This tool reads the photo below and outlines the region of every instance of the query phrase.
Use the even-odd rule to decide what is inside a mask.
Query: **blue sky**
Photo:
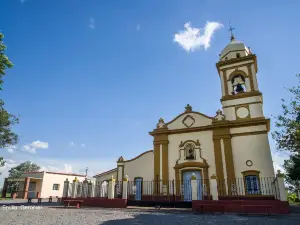
[[[264,111],[266,118],[281,113],[280,99],[288,97],[288,92],[283,88],[292,86],[296,82],[295,74],[299,73],[300,32],[298,28],[300,19],[300,1],[251,1],[246,4],[242,1],[156,0],[147,1],[133,0],[124,1],[68,0],[0,0],[0,29],[5,35],[4,43],[8,46],[7,54],[15,66],[7,72],[1,97],[5,100],[7,110],[20,116],[20,124],[14,128],[21,138],[18,144],[13,150],[1,149],[1,155],[8,160],[8,165],[1,169],[5,176],[9,168],[26,160],[31,160],[48,170],[71,172],[83,172],[87,165],[90,169],[90,175],[113,168],[118,157],[123,155],[126,160],[152,148],[152,137],[147,133],[155,128],[157,121],[162,116],[167,122],[183,111],[188,102],[194,109],[212,117],[221,106],[220,102],[221,92],[219,77],[215,66],[220,52],[229,42],[228,21],[235,27],[235,35],[237,39],[245,42],[257,56],[259,69],[258,78],[260,91],[264,93]],[[202,33],[207,21],[223,24],[223,27],[215,30],[210,38],[210,46],[205,49],[203,45],[191,51],[187,51],[173,40],[175,34],[184,30],[184,26],[188,21],[193,28],[199,28]],[[270,140],[275,160],[279,165],[282,161],[281,154],[275,154],[275,144]]]

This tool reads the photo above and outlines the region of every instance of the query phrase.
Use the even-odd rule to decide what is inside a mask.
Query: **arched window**
[[[236,53],[236,57],[239,58],[240,58],[240,53]]]
[[[192,144],[190,143],[186,145],[185,148],[185,158],[189,160],[195,159],[195,148],[194,150],[195,146]]]
[[[232,93],[233,95],[246,92],[246,90],[245,79],[243,75],[238,74],[233,77],[231,81],[232,85],[232,91],[233,89]]]

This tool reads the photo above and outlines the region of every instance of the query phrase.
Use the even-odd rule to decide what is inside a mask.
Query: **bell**
[[[234,78],[233,86],[234,84],[234,86],[238,84],[243,84],[244,83],[243,79],[239,76],[239,77]]]
[[[241,84],[237,84],[236,88],[236,92],[239,93],[243,93],[244,91],[244,90]]]

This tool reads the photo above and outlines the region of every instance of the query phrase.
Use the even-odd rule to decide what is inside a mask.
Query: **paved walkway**
[[[270,216],[253,216],[222,214],[195,214],[191,212],[177,210],[173,212],[171,210],[137,209],[118,209],[96,208],[80,208],[82,209],[70,208],[66,209],[60,206],[37,206],[35,203],[30,206],[26,206],[22,205],[16,206],[11,205],[7,206],[0,206],[0,224],[41,225],[59,224],[60,225],[88,225],[92,224],[99,225],[101,224],[105,225],[130,224],[153,224],[158,225],[162,224],[166,225],[181,224],[200,224],[223,225],[233,224],[238,225],[289,225],[300,224],[300,214],[294,213],[290,215]]]

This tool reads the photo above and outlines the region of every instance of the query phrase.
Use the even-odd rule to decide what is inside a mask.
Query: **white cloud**
[[[139,32],[140,28],[141,28],[139,23],[136,27],[137,32]]]
[[[32,143],[24,145],[22,149],[22,151],[27,152],[34,154],[36,153],[36,149],[48,149],[49,145],[47,142],[43,142],[38,140],[39,141],[33,141]]]
[[[88,25],[90,29],[95,29],[96,28],[95,25],[95,20],[92,18],[90,18],[89,21],[89,25]]]
[[[10,153],[14,153],[17,148],[17,146],[13,145],[6,148],[6,150]]]
[[[81,144],[81,148],[82,146],[84,149],[85,145],[86,144]]]
[[[31,143],[31,147],[36,148],[47,149],[49,146],[47,142],[35,141]]]
[[[223,25],[217,22],[210,22],[208,21],[205,26],[204,28],[194,28],[192,27],[190,22],[184,24],[184,26],[185,30],[181,31],[180,31],[174,35],[174,37],[173,41],[178,43],[182,48],[188,52],[192,52],[196,50],[196,49],[200,49],[203,45],[205,50],[209,48],[211,40],[215,31],[220,28],[224,26]]]
[[[70,164],[54,163],[56,164],[41,166],[40,172],[41,171],[51,172],[66,173],[72,173],[72,165]]]
[[[285,171],[283,167],[284,161],[285,160],[289,159],[290,154],[286,152],[276,152],[272,154],[273,162],[275,173],[276,175],[277,170],[281,170],[283,172]]]

